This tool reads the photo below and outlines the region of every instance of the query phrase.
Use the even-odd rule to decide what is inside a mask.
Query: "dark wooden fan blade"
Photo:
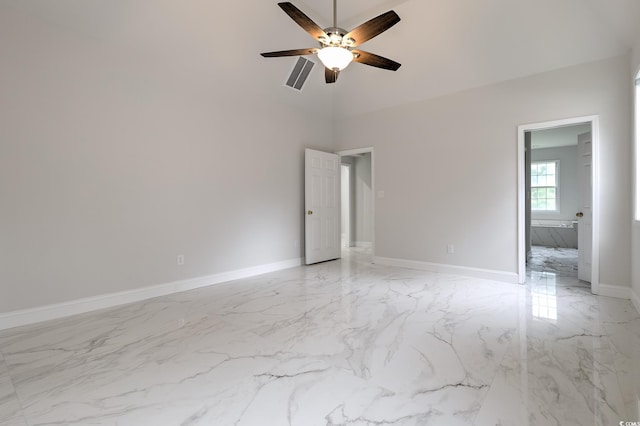
[[[367,65],[388,70],[395,71],[400,68],[401,64],[387,58],[374,54],[360,50],[351,50],[354,55],[354,61]]]
[[[338,78],[339,72],[338,70],[333,70],[325,67],[325,80],[327,84],[334,83],[336,82]]]
[[[322,42],[322,39],[328,39],[327,35],[322,28],[321,28],[306,15],[300,10],[290,2],[282,2],[277,4],[301,27],[315,39]]]
[[[387,30],[400,21],[400,17],[393,11],[389,11],[364,23],[345,35],[344,38],[348,40],[350,38],[355,41],[350,46],[357,46],[369,40]]]
[[[299,49],[280,51],[269,52],[261,53],[262,57],[277,57],[294,56],[298,56],[309,55],[317,53],[318,49],[316,48],[308,48],[306,49]]]

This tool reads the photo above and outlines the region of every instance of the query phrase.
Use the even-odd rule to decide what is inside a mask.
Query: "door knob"
[[[578,212],[577,214],[576,212],[576,217],[580,218],[584,216],[583,212]]]
[[[312,215],[314,213],[310,210],[308,210],[307,213],[308,215]]]

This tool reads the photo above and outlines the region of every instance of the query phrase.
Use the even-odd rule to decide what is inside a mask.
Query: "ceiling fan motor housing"
[[[337,27],[329,27],[324,29],[324,31],[329,38],[322,36],[318,39],[323,47],[328,46],[340,47],[347,48],[352,47],[355,42],[355,40],[351,38],[345,38],[345,36],[348,32],[344,29]]]

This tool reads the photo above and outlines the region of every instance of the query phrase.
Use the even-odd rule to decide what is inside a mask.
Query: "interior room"
[[[578,277],[579,240],[578,235],[579,218],[582,217],[581,188],[579,180],[583,175],[578,171],[584,149],[578,150],[578,140],[580,135],[588,135],[592,132],[590,122],[568,126],[540,130],[531,132],[531,150],[528,178],[532,187],[529,190],[531,203],[529,230],[530,240],[527,240],[527,267],[531,270],[551,272],[557,274]],[[584,283],[590,283],[591,279],[585,279]]]
[[[358,247],[363,248],[368,252],[372,252],[373,240],[373,212],[372,169],[372,152],[363,152],[349,155],[340,155],[342,173],[341,178],[341,207],[342,221],[341,225],[342,237],[342,248]]]
[[[640,421],[640,25],[640,3],[635,0],[442,1],[394,0],[319,0],[222,2],[197,0],[1,0],[0,11],[0,424],[10,426],[61,425],[612,425]],[[539,254],[538,247],[553,249],[554,261]],[[311,256],[316,247],[327,248],[325,257]],[[316,182],[313,167],[325,174]]]

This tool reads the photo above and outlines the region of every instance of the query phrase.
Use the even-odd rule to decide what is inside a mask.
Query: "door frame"
[[[371,202],[371,216],[372,230],[371,228],[372,236],[372,259],[376,258],[375,257],[376,232],[375,219],[375,202],[377,195],[375,188],[375,154],[374,147],[365,147],[359,148],[345,150],[334,152],[341,157],[346,156],[359,154],[370,153],[371,155],[371,189],[372,193]]]
[[[593,219],[592,242],[592,259],[591,290],[593,294],[599,294],[599,258],[600,208],[600,181],[599,177],[600,161],[599,115],[594,115],[534,123],[518,125],[517,154],[517,199],[517,211],[518,243],[517,248],[518,270],[518,282],[524,284],[526,280],[526,258],[525,233],[525,132],[529,131],[553,128],[585,123],[591,123],[592,141],[592,197]]]

